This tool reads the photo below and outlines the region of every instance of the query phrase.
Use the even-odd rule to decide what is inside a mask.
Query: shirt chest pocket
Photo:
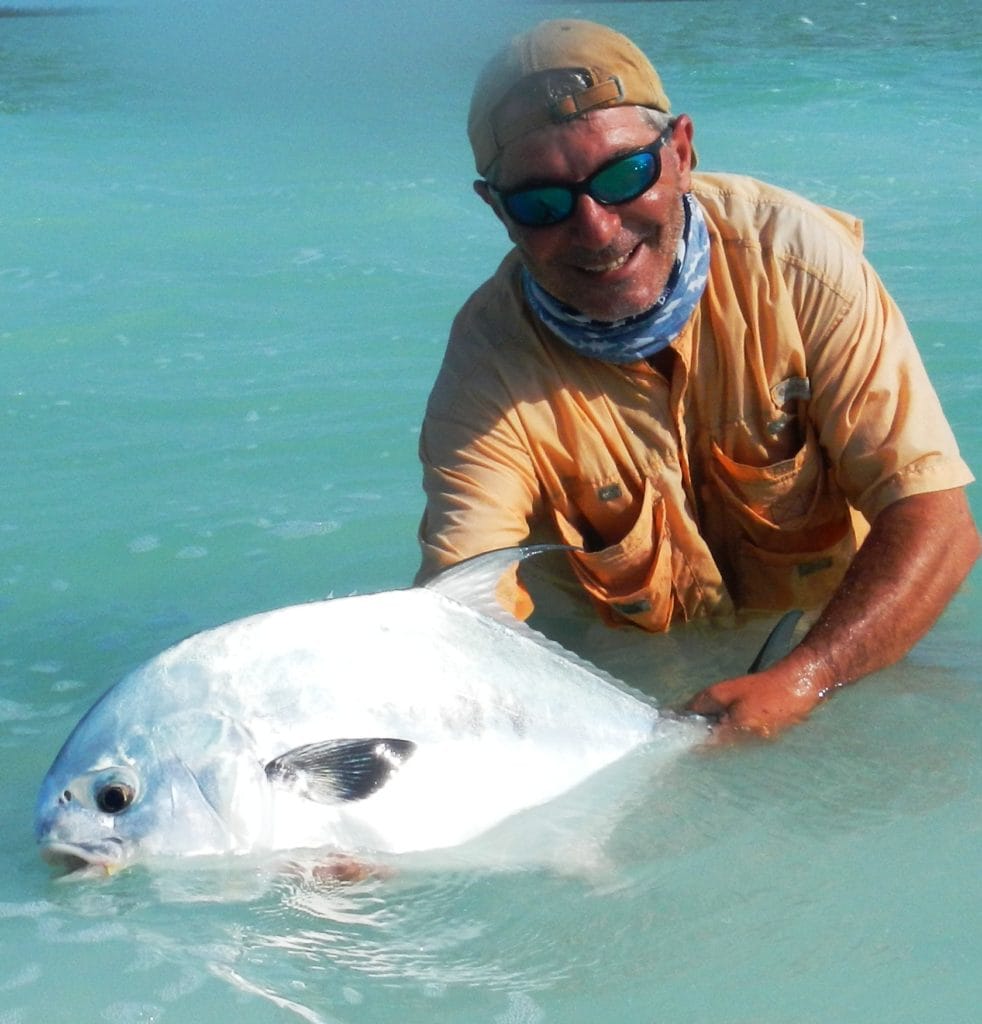
[[[747,539],[770,551],[795,552],[821,549],[839,540],[850,526],[849,504],[834,485],[812,427],[808,423],[803,444],[793,457],[765,466],[754,466],[737,462],[726,455],[716,443],[712,443],[711,478],[729,516]]]
[[[552,509],[557,532],[565,543],[584,550],[571,554],[574,571],[605,617],[612,622],[629,621],[648,630],[662,631],[668,628],[675,610],[671,550],[665,525],[665,512],[662,499],[647,482],[640,502],[634,502],[619,492],[620,484],[606,484],[606,502],[602,492],[597,499],[610,515],[616,511],[618,522],[625,527],[610,544],[601,540],[594,525],[586,520],[572,521],[558,509]]]
[[[793,457],[767,466],[751,466],[732,460],[713,442],[710,475],[712,485],[711,498],[720,504],[717,513],[722,529],[729,588],[742,608],[772,608],[794,603],[811,607],[825,600],[840,580],[857,548],[851,507],[835,485],[810,423],[802,446]]]

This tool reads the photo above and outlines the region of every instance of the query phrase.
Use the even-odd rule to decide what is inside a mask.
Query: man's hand
[[[691,711],[720,718],[729,728],[770,736],[785,727],[802,721],[829,692],[899,660],[931,628],[980,555],[980,541],[962,488],[912,496],[895,502],[881,512],[841,583],[814,626],[790,654],[762,672],[719,682],[697,694],[688,706]]]
[[[746,732],[770,738],[784,728],[802,722],[834,686],[819,681],[820,672],[789,663],[789,658],[764,671],[722,681],[700,692],[689,702],[688,709],[720,722],[726,733]]]

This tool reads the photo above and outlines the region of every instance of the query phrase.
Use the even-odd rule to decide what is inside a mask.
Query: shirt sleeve
[[[426,502],[418,533],[422,558],[415,582],[423,583],[443,568],[483,552],[522,544],[527,540],[538,503],[539,489],[528,448],[521,436],[515,413],[504,400],[496,399],[494,385],[475,370],[463,381],[446,360],[431,394],[421,433],[419,448]],[[503,581],[498,594],[504,606],[521,618],[532,610],[526,594],[513,572]]]
[[[958,446],[902,314],[867,261],[858,256],[859,266],[851,279],[855,283],[824,330],[813,333],[808,357],[813,395],[812,414],[820,432],[820,439],[834,466],[838,485],[870,522],[887,505],[910,495],[965,486],[974,478],[959,454]]]

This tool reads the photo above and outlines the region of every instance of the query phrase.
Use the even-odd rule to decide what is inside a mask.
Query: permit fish
[[[35,833],[43,858],[65,872],[92,866],[111,873],[133,862],[162,857],[255,853],[320,848],[349,854],[394,853],[454,847],[520,811],[551,800],[642,744],[655,741],[686,750],[706,734],[706,726],[664,715],[646,699],[506,614],[492,597],[503,570],[540,549],[522,548],[482,555],[451,568],[423,587],[325,600],[261,613],[196,634],[148,661],[107,690],[76,725],[45,777],[35,807]]]
[[[506,614],[493,597],[503,571],[543,546],[493,552],[454,566],[425,586],[314,602],[256,614],[194,635],[143,664],[106,691],[73,729],[43,781],[35,806],[35,833],[42,857],[64,873],[90,868],[112,873],[132,863],[162,858],[320,850],[358,857],[440,849],[463,844],[515,814],[561,795],[641,745],[656,742],[671,756],[700,742],[709,733],[708,723],[660,712],[651,701]]]

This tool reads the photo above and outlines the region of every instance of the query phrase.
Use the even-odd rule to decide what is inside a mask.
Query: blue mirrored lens
[[[569,216],[572,211],[575,201],[574,194],[567,188],[557,186],[534,188],[526,191],[514,193],[504,197],[504,205],[510,216],[519,223],[530,226],[543,226],[561,221]]]
[[[624,158],[598,172],[589,183],[588,194],[602,204],[616,204],[626,202],[642,194],[653,182],[657,176],[656,167],[660,170],[659,161],[654,153],[642,152]]]

